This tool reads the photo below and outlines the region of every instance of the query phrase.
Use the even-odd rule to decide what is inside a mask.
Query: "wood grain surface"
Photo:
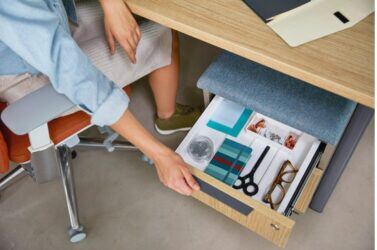
[[[229,51],[319,87],[370,107],[374,107],[374,13],[351,28],[294,48],[290,47],[280,38],[240,0],[125,0],[133,12],[139,15],[201,40]]]

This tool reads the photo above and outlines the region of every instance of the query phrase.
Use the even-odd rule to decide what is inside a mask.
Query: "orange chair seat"
[[[8,171],[9,167],[9,163],[8,148],[3,135],[0,131],[0,173],[4,173]]]
[[[67,138],[75,134],[84,128],[90,125],[90,116],[85,113],[81,111],[79,111],[69,115],[62,117],[57,118],[48,123],[50,137],[54,144],[58,144]],[[1,139],[0,137],[0,156],[1,160],[7,160],[5,156],[3,158],[4,153],[8,152],[8,156],[10,161],[17,163],[22,163],[26,162],[30,160],[30,153],[28,149],[30,145],[29,139],[27,135],[17,135],[12,132],[1,122],[0,125],[0,129],[2,133],[6,143],[7,149],[2,148]],[[0,173],[6,172],[8,168],[3,166],[3,161],[0,161]],[[132,89],[127,85],[124,89],[127,94],[130,95]],[[0,105],[0,112],[6,108],[6,104],[2,103]]]

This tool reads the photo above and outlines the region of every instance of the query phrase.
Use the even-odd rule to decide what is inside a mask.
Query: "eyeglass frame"
[[[281,184],[285,183],[289,183],[288,184],[292,183],[298,171],[298,169],[288,160],[286,160],[282,165],[277,176],[276,177],[268,191],[264,196],[263,198],[263,202],[268,203],[269,203],[271,209],[275,210],[277,205],[279,205],[283,200],[285,196],[286,192],[285,187]],[[273,203],[272,198],[272,194],[275,190],[276,186],[277,188],[278,186],[283,193],[282,197],[277,203]],[[283,179],[284,174],[289,174],[292,173],[295,175],[291,181],[287,181]],[[293,170],[289,170],[285,171],[285,170],[289,165],[292,169]]]

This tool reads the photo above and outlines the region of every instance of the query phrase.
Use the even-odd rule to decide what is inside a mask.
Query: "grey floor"
[[[103,150],[80,149],[78,158],[74,160],[74,165],[81,222],[87,228],[88,238],[79,244],[70,244],[65,231],[68,225],[66,207],[61,182],[57,180],[43,185],[37,185],[29,178],[25,178],[1,193],[0,208],[0,250],[17,249],[86,249],[173,250],[214,249],[219,250],[276,249],[273,245],[192,198],[183,197],[163,187],[160,183],[153,168],[140,161],[140,153],[119,151],[108,153]],[[351,160],[325,210],[321,215],[311,210],[304,215],[293,215],[296,224],[286,249],[374,249],[374,120],[369,126]],[[182,85],[178,98],[181,102],[201,105],[200,91],[193,88],[197,78],[218,50],[194,40],[182,36]],[[132,98],[132,108],[148,129],[153,130],[153,100],[144,79],[134,86]],[[183,133],[168,137],[159,138],[174,149],[183,137]],[[95,134],[93,130],[86,134]]]

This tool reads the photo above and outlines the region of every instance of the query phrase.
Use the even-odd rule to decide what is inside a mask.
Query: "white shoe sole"
[[[158,133],[162,135],[169,135],[173,134],[177,132],[184,131],[188,131],[192,128],[191,127],[179,128],[180,129],[170,130],[160,130],[155,123],[155,128]]]

